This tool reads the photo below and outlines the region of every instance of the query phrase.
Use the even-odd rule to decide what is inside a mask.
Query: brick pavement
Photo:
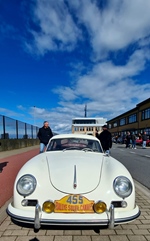
[[[23,228],[16,225],[12,223],[9,217],[4,220],[0,226],[0,241],[150,241],[150,194],[149,190],[145,190],[142,186],[136,183],[136,201],[140,208],[141,212],[140,217],[131,223],[117,226],[114,230],[102,229],[99,233],[95,230],[89,227],[82,228],[54,228],[46,230],[47,229],[41,229],[39,232],[35,233],[32,229],[28,228]]]

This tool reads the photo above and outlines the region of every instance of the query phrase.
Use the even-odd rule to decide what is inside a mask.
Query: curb
[[[138,182],[134,179],[135,188],[142,192],[142,193],[150,198],[150,189],[149,189],[140,183]]]

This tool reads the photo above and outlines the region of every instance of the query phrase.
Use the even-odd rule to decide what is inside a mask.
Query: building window
[[[113,125],[115,127],[117,127],[117,122],[114,122]]]
[[[80,131],[84,131],[84,127],[80,127]]]
[[[120,120],[120,126],[122,126],[126,124],[126,120],[127,119],[123,118],[121,119]]]
[[[137,121],[137,114],[132,114],[134,115],[130,115],[128,118],[128,123],[130,123],[128,124],[133,123]]]
[[[150,119],[150,108],[143,110],[142,113],[142,120],[149,119]]]
[[[109,124],[108,128],[109,127],[110,130],[112,128],[112,124]]]

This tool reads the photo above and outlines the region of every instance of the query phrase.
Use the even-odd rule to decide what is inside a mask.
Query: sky
[[[0,0],[0,114],[9,117],[40,127],[43,125],[43,121],[48,120],[52,131],[59,133],[67,133],[71,132],[72,118],[84,117],[84,112],[85,104],[87,107],[87,117],[102,117],[109,120],[133,108],[139,103],[150,97],[150,0],[144,0],[35,0]]]

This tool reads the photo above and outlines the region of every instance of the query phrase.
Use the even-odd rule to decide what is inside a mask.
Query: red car
[[[143,141],[142,139],[136,139],[136,145],[142,145]],[[150,140],[147,140],[146,143],[147,146],[150,146]]]

